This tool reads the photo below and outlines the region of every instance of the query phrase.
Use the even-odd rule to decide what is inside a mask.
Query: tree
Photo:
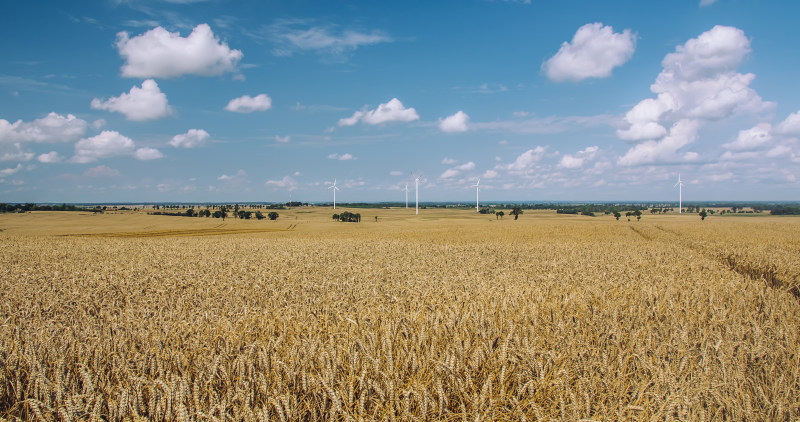
[[[522,207],[516,206],[514,207],[513,207],[509,214],[510,215],[514,215],[514,219],[517,220],[520,214],[524,213],[523,212],[521,208]]]
[[[633,213],[629,211],[630,212],[626,212],[625,215],[627,218],[628,223],[630,221],[630,217]]]
[[[227,208],[224,206],[222,206],[219,211],[220,217],[222,218],[223,222],[227,216]],[[216,212],[215,213],[216,215]]]
[[[265,218],[265,217],[260,211],[256,211],[255,216],[256,219],[261,220]]]
[[[193,208],[190,208],[186,210],[185,215],[189,217],[194,217],[196,214]]]
[[[234,206],[234,217],[236,217],[239,213],[239,206],[240,205],[236,204]]]
[[[617,221],[620,219],[621,215],[618,211],[614,211],[613,215]]]
[[[279,216],[280,215],[276,212],[272,211],[273,212],[269,212],[267,215],[270,220],[276,220]]]
[[[635,215],[637,219],[637,221],[640,221],[642,214],[640,210],[637,210],[633,212],[633,215]]]
[[[502,219],[505,214],[504,211],[499,211],[495,214],[496,216],[496,220],[497,218]]]
[[[702,211],[698,213],[701,218],[701,221],[705,221],[704,220],[707,216],[708,215],[705,209],[702,210]]]
[[[336,221],[339,221],[340,219],[340,215],[338,214],[333,214],[332,219]]]

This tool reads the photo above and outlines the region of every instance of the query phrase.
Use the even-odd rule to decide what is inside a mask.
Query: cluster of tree
[[[651,214],[662,213],[666,213],[674,210],[672,209],[674,208],[660,207],[656,208],[655,206],[651,208],[650,209]]]
[[[637,218],[637,221],[640,221],[642,214],[641,210],[637,209],[637,210],[625,212],[625,217],[626,215],[628,222],[632,216]],[[618,221],[622,215],[619,211],[614,211],[613,214],[614,218]]]
[[[360,213],[353,213],[346,211],[339,214],[333,214],[332,218],[336,221],[345,222],[361,222],[361,217]]]
[[[770,212],[771,215],[800,215],[800,206],[775,206]]]
[[[478,212],[481,214],[493,214],[497,213],[493,209],[486,207],[482,207],[484,208],[480,208]]]
[[[290,207],[294,207],[309,206],[309,204],[307,203],[296,201],[291,201],[286,203],[285,202],[285,206]]]
[[[595,217],[595,212],[586,210],[580,210],[576,208],[570,208],[568,209],[557,209],[556,212],[558,214],[563,214],[576,215],[578,214],[588,216]]]
[[[0,203],[0,213],[26,212],[31,211],[84,211],[85,208],[72,205],[63,204],[59,205],[38,205],[33,203],[17,204],[12,204]]]
[[[182,216],[185,217],[209,217],[225,219],[229,215],[229,210],[224,205],[218,210],[212,211],[208,208],[197,211],[192,208],[187,209],[184,211],[178,212],[156,211],[148,214],[155,215]],[[255,218],[259,220],[266,218],[271,220],[275,220],[279,217],[278,213],[273,211],[266,214],[266,216],[259,211],[254,212],[246,210],[239,210],[238,205],[234,207],[233,216],[242,219],[248,219]]]

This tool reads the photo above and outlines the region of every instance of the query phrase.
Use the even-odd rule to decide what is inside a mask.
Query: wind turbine
[[[422,177],[421,173],[420,175],[414,176],[415,186],[415,214],[419,215],[418,214],[419,209],[418,206],[418,186]]]
[[[478,178],[478,180],[476,184],[471,186],[476,188],[476,212],[479,212],[479,192],[480,186],[479,188],[480,178]]]
[[[682,212],[682,188],[684,184],[681,180],[680,176],[680,172],[677,183],[672,187],[679,187],[679,214],[683,213]]]
[[[406,204],[405,208],[408,209],[408,185],[406,182],[404,190],[405,192],[405,200]]]
[[[336,191],[339,190],[340,190],[336,185],[336,179],[334,179],[333,185],[328,188],[329,189],[333,190],[333,208],[335,211],[336,207]]]

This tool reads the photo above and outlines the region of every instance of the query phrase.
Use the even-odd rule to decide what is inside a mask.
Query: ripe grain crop
[[[30,420],[583,420],[797,420],[800,416],[800,302],[789,290],[797,282],[798,220],[765,218],[759,222],[657,218],[629,223],[606,218],[522,216],[521,220],[494,221],[479,217],[419,220],[398,217],[389,223],[338,224],[312,214],[296,230],[207,236],[99,237],[28,235],[9,230],[0,233],[0,365],[0,418]],[[772,268],[783,284],[770,283],[731,264],[729,257],[755,268]]]

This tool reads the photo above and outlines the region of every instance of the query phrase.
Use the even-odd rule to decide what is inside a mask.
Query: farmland
[[[0,215],[0,364],[0,417],[9,419],[204,420],[667,420],[798,420],[800,412],[800,221],[799,217],[710,218],[703,222],[695,215],[645,216],[640,222],[557,214],[551,211],[526,212],[517,221],[460,210],[427,210],[418,216],[405,209],[360,210],[362,223],[334,223],[331,209],[284,210],[276,222],[152,216],[136,213],[104,214],[40,212]]]

